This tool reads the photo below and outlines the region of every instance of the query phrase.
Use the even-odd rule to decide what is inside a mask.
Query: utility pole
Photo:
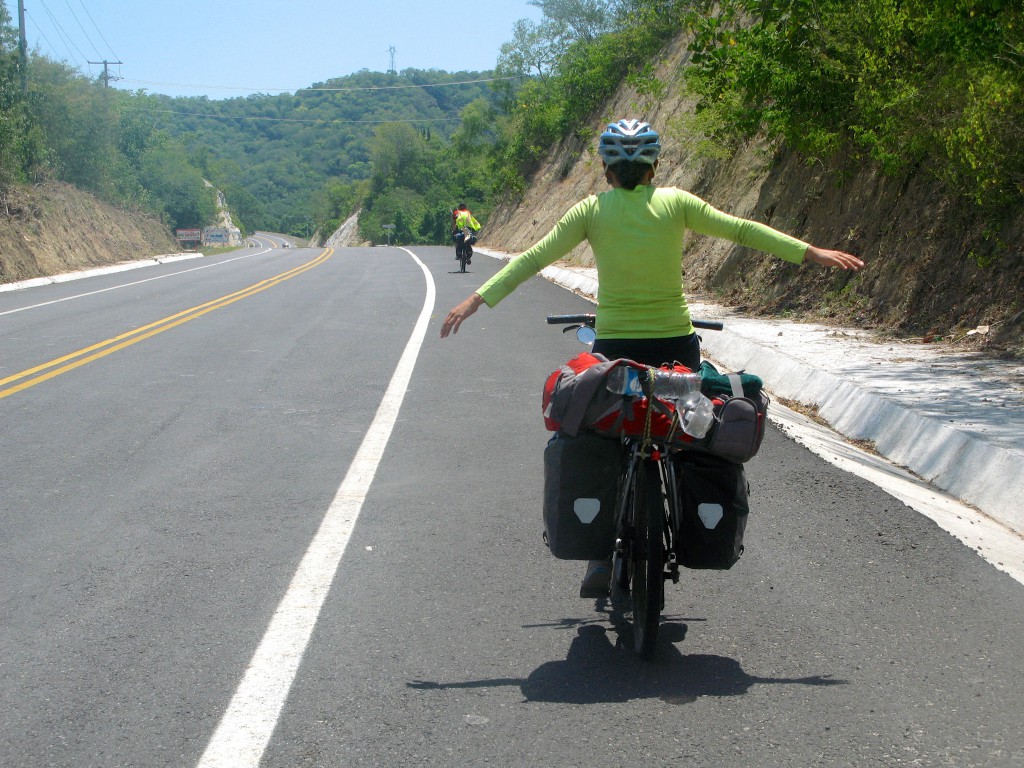
[[[87,63],[97,65],[102,64],[104,68],[103,79],[105,87],[109,87],[110,79],[120,79],[116,77],[111,78],[109,74],[108,65],[113,64],[121,64],[124,62],[116,61],[112,62],[105,60],[101,62],[94,62],[90,61]]]
[[[22,92],[27,94],[27,50],[25,20],[25,11],[24,0],[19,0],[18,5],[19,31],[20,29],[19,44],[19,66]]]

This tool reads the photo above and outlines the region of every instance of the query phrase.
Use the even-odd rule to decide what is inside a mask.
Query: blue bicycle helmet
[[[658,133],[652,129],[648,123],[633,119],[624,119],[608,124],[605,131],[600,135],[598,150],[605,163],[610,166],[623,161],[639,162],[653,165],[658,158],[661,150]]]

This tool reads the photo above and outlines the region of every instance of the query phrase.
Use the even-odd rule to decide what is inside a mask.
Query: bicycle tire
[[[470,246],[466,245],[463,245],[458,252],[460,265],[460,272],[466,272],[466,266],[469,256],[467,252]]]
[[[665,552],[664,529],[664,512],[660,478],[657,465],[649,461],[640,461],[636,468],[630,502],[633,507],[634,539],[630,548],[630,565],[634,650],[643,659],[648,660],[654,655],[664,599],[664,564]]]

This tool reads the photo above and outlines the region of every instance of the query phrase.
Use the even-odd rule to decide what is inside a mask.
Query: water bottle
[[[692,392],[677,401],[677,408],[683,432],[696,439],[701,439],[707,434],[714,421],[713,403],[707,397],[700,393],[699,388],[696,392]]]
[[[665,371],[660,369],[655,372],[654,393],[656,397],[666,400],[678,401],[685,398],[694,393],[699,393],[701,386],[701,378],[699,374],[688,372]]]
[[[643,391],[639,378],[639,370],[625,365],[618,365],[611,370],[606,385],[608,390],[614,393],[623,395],[639,397],[644,395]]]
[[[694,392],[699,393],[701,382],[699,374],[670,371],[655,369],[653,391],[656,397],[666,400],[678,400]],[[615,393],[638,397],[644,396],[644,391],[640,381],[640,370],[627,365],[619,365],[610,372],[606,388]]]

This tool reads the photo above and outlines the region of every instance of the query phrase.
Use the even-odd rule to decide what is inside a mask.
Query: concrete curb
[[[203,253],[185,253],[161,255],[152,258],[129,262],[70,273],[66,273],[4,284],[0,285],[0,291],[11,291],[40,286],[67,282],[84,278],[126,271],[149,266],[204,257]]]
[[[544,269],[541,273],[548,280],[589,298],[596,299],[598,288],[598,283],[596,279],[581,273],[552,266]]]

